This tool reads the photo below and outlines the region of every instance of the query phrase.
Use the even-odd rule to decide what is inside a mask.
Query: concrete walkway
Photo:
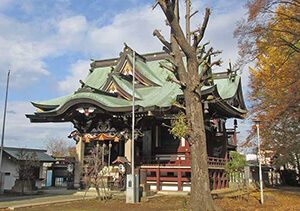
[[[84,191],[71,190],[63,189],[51,189],[47,190],[44,190],[35,195],[16,196],[14,195],[5,194],[0,196],[0,209],[8,209],[12,210],[16,208],[19,208],[31,206],[42,205],[54,203],[65,202],[75,201],[79,200],[83,200],[83,197],[85,193]],[[86,195],[85,199],[91,199],[96,198],[96,195],[94,191],[88,191]]]

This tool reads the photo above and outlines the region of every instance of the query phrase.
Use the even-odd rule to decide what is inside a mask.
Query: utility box
[[[139,175],[134,175],[134,178],[132,174],[128,174],[126,178],[126,203],[136,203],[140,201],[140,197],[139,182]],[[135,179],[134,183],[133,185],[133,179]]]

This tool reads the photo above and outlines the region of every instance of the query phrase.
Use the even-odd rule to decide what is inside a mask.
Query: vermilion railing
[[[183,183],[191,183],[191,170],[190,161],[189,157],[175,155],[171,158],[166,155],[162,156],[156,156],[155,159],[150,159],[146,160],[143,164],[140,169],[141,173],[141,180],[146,182],[155,182],[156,190],[160,190],[162,185],[166,182],[173,183],[177,184],[178,191],[182,191]],[[209,168],[210,185],[213,190],[224,188],[228,186],[228,179],[224,170],[226,162],[226,159],[213,157],[208,157],[208,160],[207,160]]]
[[[144,157],[144,158],[141,162],[142,165],[149,165],[153,166],[157,165],[162,166],[190,166],[190,156],[188,155],[155,155],[157,156],[148,157]],[[226,159],[222,158],[212,157],[208,157],[207,161],[209,167],[224,167],[226,163]]]

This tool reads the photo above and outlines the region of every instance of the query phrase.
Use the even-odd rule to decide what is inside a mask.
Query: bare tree
[[[18,180],[20,181],[21,185],[21,193],[23,196],[25,187],[26,183],[28,187],[28,188],[32,189],[34,185],[34,184],[33,180],[36,179],[36,173],[35,175],[36,170],[39,166],[40,165],[38,159],[37,161],[37,156],[35,152],[31,153],[27,152],[27,151],[22,149],[18,155],[18,163],[17,172],[19,177]]]
[[[67,144],[65,143],[67,142],[62,139],[56,138],[51,138],[53,139],[49,139],[47,146],[47,150],[49,154],[55,157],[73,156],[76,155],[76,148],[73,146]]]
[[[73,157],[77,157],[76,146],[69,146],[68,149],[68,156]]]
[[[154,7],[158,4],[167,18],[167,23],[171,29],[171,38],[170,42],[166,40],[159,30],[156,30],[152,33],[163,43],[163,48],[170,56],[169,60],[170,64],[168,69],[174,74],[175,78],[169,78],[174,82],[180,85],[184,95],[185,105],[180,107],[185,111],[188,128],[185,136],[189,142],[191,149],[192,186],[191,189],[191,210],[216,210],[211,196],[208,169],[206,140],[202,102],[206,100],[201,95],[200,89],[207,81],[207,74],[214,65],[221,65],[221,60],[211,61],[211,57],[220,53],[211,47],[206,50],[207,43],[200,45],[205,33],[211,12],[207,7],[202,24],[194,32],[189,31],[190,12],[191,0],[186,0],[187,12],[186,21],[187,19],[187,28],[186,37],[179,22],[179,5],[178,0],[157,0]],[[186,65],[183,61],[186,60]],[[190,39],[192,37],[192,43]]]
[[[106,172],[104,167],[107,165],[104,162],[103,155],[105,154],[105,150],[103,146],[101,148],[99,144],[98,144],[90,150],[90,155],[85,157],[84,162],[83,170],[84,174],[83,180],[86,190],[84,197],[85,196],[90,187],[94,187],[96,190],[97,194],[97,198],[100,199],[106,200],[110,198],[110,194],[107,190],[107,185],[105,182],[105,177],[108,172]]]

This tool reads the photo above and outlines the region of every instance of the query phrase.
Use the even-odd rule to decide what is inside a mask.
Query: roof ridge
[[[4,150],[7,149],[24,150],[41,151],[46,152],[48,151],[45,149],[41,149],[31,148],[19,147],[21,148],[17,147],[3,147]],[[1,150],[1,146],[0,148]]]
[[[117,65],[117,64],[119,60],[122,56],[121,54],[119,55],[121,56],[108,59],[92,60],[94,61],[90,64],[91,68],[105,67]],[[165,58],[169,57],[169,54],[165,53],[167,52],[160,51],[159,52],[155,52],[142,54],[137,54],[144,58],[146,62],[148,62],[165,59]]]

